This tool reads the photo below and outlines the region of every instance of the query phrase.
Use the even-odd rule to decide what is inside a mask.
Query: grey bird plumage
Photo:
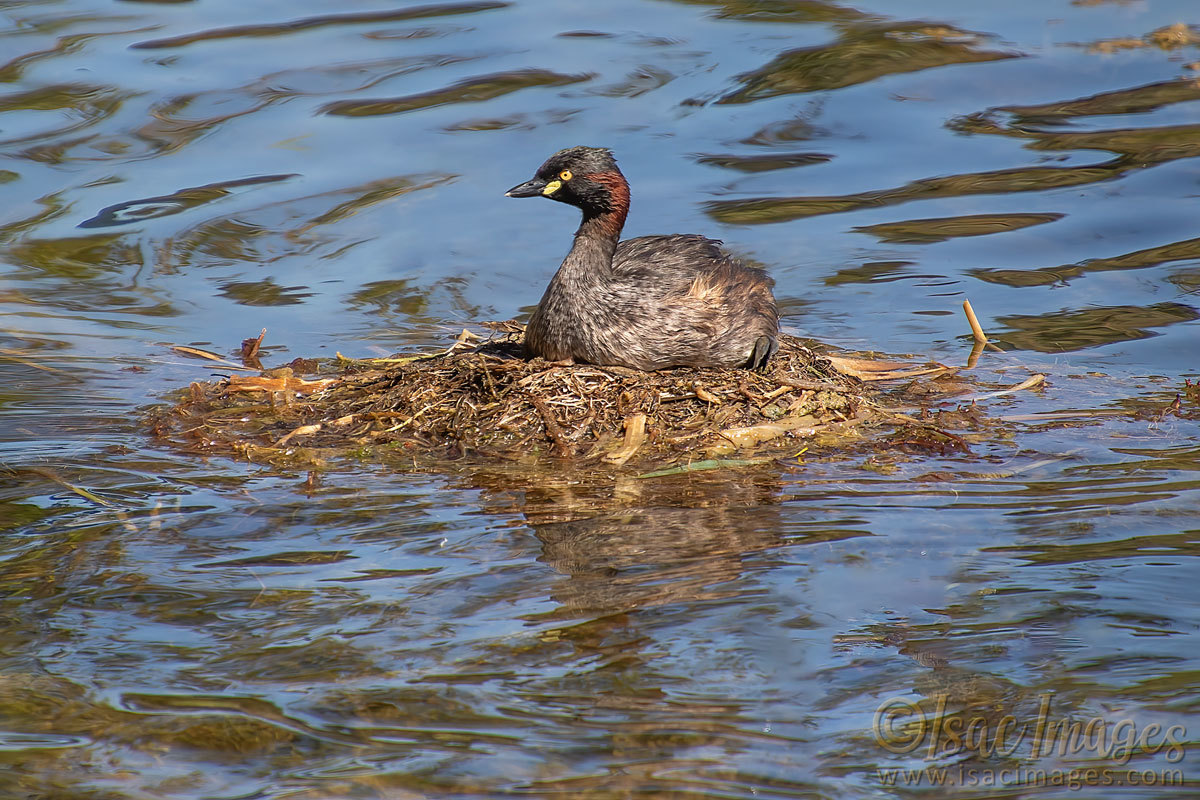
[[[770,278],[761,270],[740,263],[723,250],[719,241],[692,234],[656,235],[618,241],[629,206],[629,186],[609,151],[603,148],[573,147],[554,153],[536,172],[534,178],[507,191],[508,197],[546,197],[581,208],[582,220],[572,248],[551,281],[526,328],[526,348],[534,355],[557,361],[565,360],[650,370],[679,366],[763,367],[777,348],[778,316]]]

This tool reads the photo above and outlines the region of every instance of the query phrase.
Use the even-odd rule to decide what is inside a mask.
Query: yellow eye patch
[[[558,179],[549,181],[542,190],[542,195],[547,196],[552,195],[562,187],[562,184],[572,179],[573,173],[568,169],[564,169],[558,175]]]

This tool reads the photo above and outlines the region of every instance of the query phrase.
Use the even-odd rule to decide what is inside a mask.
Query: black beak
[[[510,189],[504,195],[516,198],[535,197],[541,195],[548,183],[544,180],[537,177]]]

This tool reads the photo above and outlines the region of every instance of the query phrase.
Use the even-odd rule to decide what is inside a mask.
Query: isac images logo
[[[1012,715],[967,715],[948,709],[948,696],[941,695],[932,706],[898,696],[882,702],[875,711],[872,730],[877,744],[892,753],[922,755],[930,762],[969,754],[981,759],[1012,759],[1022,766],[992,769],[963,766],[941,768],[930,765],[920,769],[880,769],[878,778],[887,786],[956,785],[985,787],[1018,784],[1028,786],[1060,786],[1074,789],[1090,786],[1184,786],[1185,777],[1180,769],[1171,767],[1152,769],[1130,767],[1129,760],[1136,755],[1141,766],[1147,756],[1159,756],[1170,765],[1178,764],[1185,755],[1186,730],[1183,725],[1138,724],[1130,718],[1114,721],[1098,717],[1083,719],[1052,715],[1052,695],[1042,695],[1036,718],[1022,720]],[[1049,768],[1036,766],[1037,760],[1049,758],[1079,760],[1089,765],[1082,768]]]

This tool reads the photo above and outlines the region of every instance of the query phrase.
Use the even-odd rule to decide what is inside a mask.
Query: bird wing
[[[654,278],[658,283],[691,280],[697,272],[711,269],[729,258],[720,241],[694,234],[671,234],[640,237],[620,242],[613,257],[613,271],[616,276],[632,280]]]

